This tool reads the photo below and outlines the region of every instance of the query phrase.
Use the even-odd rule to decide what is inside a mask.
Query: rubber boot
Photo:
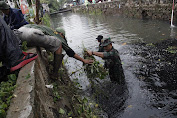
[[[51,77],[53,79],[57,79],[58,77],[58,71],[60,67],[62,62],[63,56],[62,54],[54,54],[54,58],[53,69],[53,73]]]

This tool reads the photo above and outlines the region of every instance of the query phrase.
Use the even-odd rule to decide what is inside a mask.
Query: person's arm
[[[103,58],[104,56],[103,52],[97,52],[91,51],[87,51],[90,56],[94,55],[99,57]]]
[[[70,57],[72,57],[80,61],[81,61],[86,64],[92,64],[93,62],[93,60],[84,59],[74,52],[68,45],[66,40],[67,39],[63,40],[60,38],[58,38],[62,40],[60,41],[64,41],[66,42],[62,42],[62,47],[66,52],[66,54]]]
[[[80,61],[81,61],[86,64],[92,64],[93,62],[93,60],[84,59],[82,58],[77,54],[68,46],[66,44],[62,43],[62,47],[66,52],[69,57],[72,57]]]
[[[84,59],[82,58],[77,54],[75,54],[74,57],[76,59],[83,62],[83,63],[88,64],[92,64],[93,62],[93,60]]]

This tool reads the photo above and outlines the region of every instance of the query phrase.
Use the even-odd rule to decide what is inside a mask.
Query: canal
[[[147,52],[152,48],[145,49],[145,46],[150,45],[153,43],[159,43],[167,39],[171,38],[176,38],[177,34],[177,28],[170,28],[170,24],[169,22],[153,20],[146,20],[127,18],[123,18],[122,16],[114,15],[108,16],[100,15],[96,15],[70,13],[66,13],[62,14],[58,14],[52,17],[53,28],[61,27],[65,29],[68,42],[69,46],[77,53],[82,57],[83,46],[89,50],[98,51],[98,43],[95,38],[99,35],[103,35],[105,37],[110,37],[114,41],[113,46],[119,51],[122,62],[125,75],[126,86],[123,90],[118,86],[110,82],[109,77],[101,81],[102,85],[98,85],[103,94],[96,97],[98,97],[95,101],[99,104],[101,108],[104,112],[99,115],[108,118],[173,118],[177,118],[177,88],[175,84],[164,80],[172,79],[176,81],[176,76],[163,76],[163,82],[158,74],[150,74],[156,76],[149,76],[146,74],[141,74],[149,69],[146,62],[150,61],[150,58],[145,58],[139,53],[145,50],[147,54]],[[84,72],[81,71],[75,72],[82,69],[82,63],[72,58],[68,58],[68,56],[65,56],[66,64],[70,76],[73,81],[77,80],[83,92],[86,96],[90,96],[93,94],[93,90],[91,90],[89,80]],[[102,59],[96,57],[96,59],[103,63]],[[156,64],[152,64],[154,68],[156,68]],[[174,86],[169,89],[168,85]],[[76,72],[75,75],[71,73]]]

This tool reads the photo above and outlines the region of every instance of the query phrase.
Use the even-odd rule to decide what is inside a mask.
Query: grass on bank
[[[15,74],[12,74],[8,75],[8,81],[4,82],[1,82],[0,85],[0,118],[5,118],[6,116],[6,110],[7,112],[9,105],[10,107],[10,102],[13,97],[13,93],[16,86],[16,79],[17,79]]]

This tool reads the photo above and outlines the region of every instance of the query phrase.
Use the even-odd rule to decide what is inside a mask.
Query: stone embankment
[[[170,21],[171,17],[172,9],[172,4],[146,4],[130,3],[126,3],[118,1],[110,1],[112,2],[107,2],[92,4],[76,6],[72,7],[72,11],[74,12],[89,13],[96,13],[113,14],[120,14],[127,17],[139,18],[143,18],[154,19]],[[174,20],[176,23],[177,19],[177,14],[175,14],[177,11],[177,5],[175,5],[174,10]]]

